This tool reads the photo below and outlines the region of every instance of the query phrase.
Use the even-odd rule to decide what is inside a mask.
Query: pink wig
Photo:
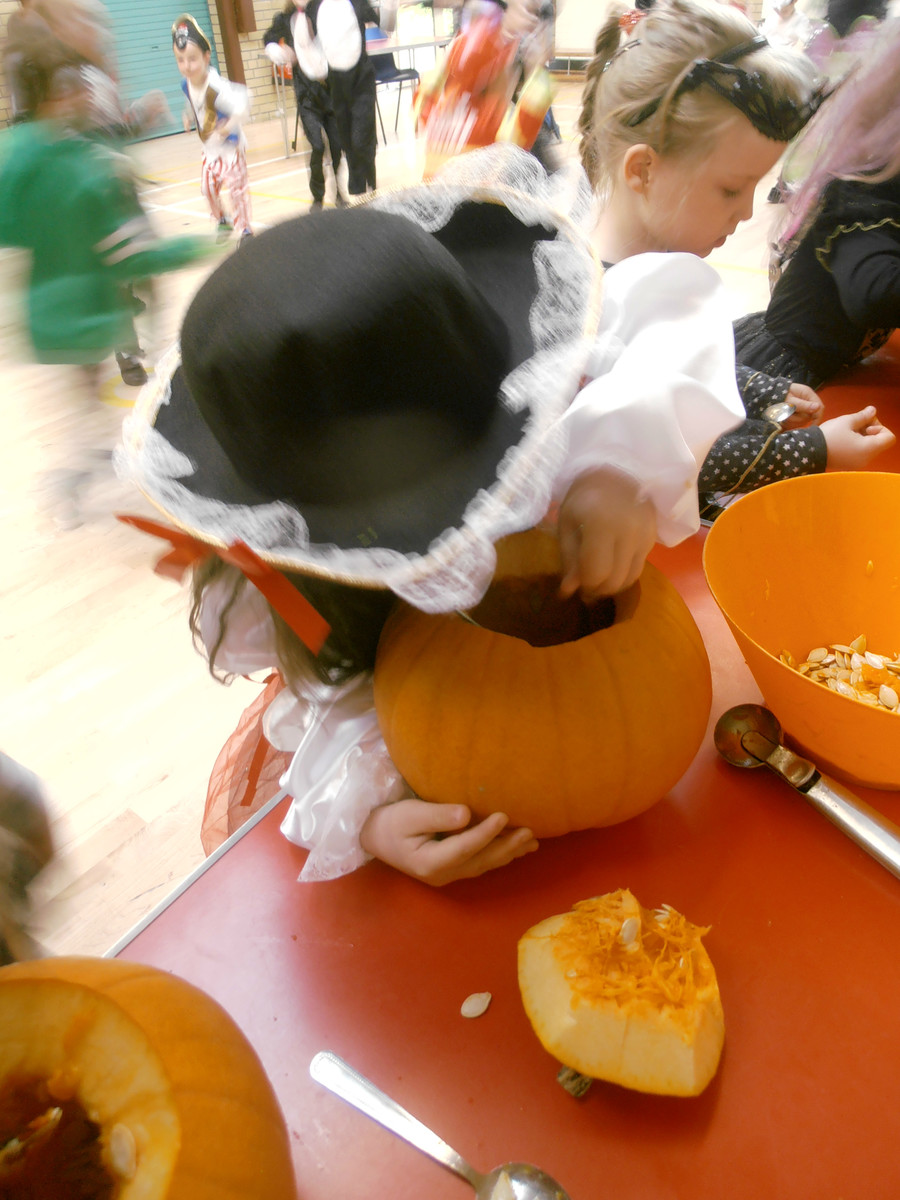
[[[790,211],[782,238],[782,245],[794,237],[817,207],[826,186],[832,179],[860,179],[873,182],[890,178],[900,173],[900,17],[883,22],[868,51],[860,56],[858,64],[827,100],[802,136],[803,144],[817,147],[812,169],[789,202]]]

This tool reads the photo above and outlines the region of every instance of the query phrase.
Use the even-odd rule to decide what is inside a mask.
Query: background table
[[[374,34],[375,30],[367,29],[366,49],[369,56],[389,53],[393,54],[404,53],[409,54],[409,65],[415,66],[415,53],[427,49],[436,50],[447,46],[453,39],[453,35],[444,35],[431,38],[401,41],[391,37],[383,38],[367,35]]]
[[[898,1038],[900,884],[767,770],[740,771],[719,760],[708,737],[688,772],[668,797],[642,816],[617,827],[545,841],[537,853],[480,879],[434,891],[375,863],[342,880],[312,886],[295,883],[305,854],[282,839],[275,810],[243,837],[119,953],[176,972],[220,999],[256,1045],[278,1093],[290,1128],[301,1198],[312,1200],[465,1200],[469,1186],[311,1082],[307,1063],[319,1048],[337,1051],[428,1124],[480,1169],[514,1158],[535,1162],[559,1178],[575,1200],[894,1200],[900,1190]],[[697,1099],[655,1098],[596,1081],[582,1100],[572,1099],[556,1082],[556,1064],[539,1045],[522,1010],[516,982],[516,940],[531,924],[583,898],[627,885],[647,907],[669,902],[695,922],[713,926],[705,942],[717,969],[726,1017],[726,1045],[719,1073]],[[715,718],[731,704],[760,698],[699,570],[703,532],[674,551],[657,550],[653,557],[678,586],[699,621],[713,664]],[[492,1007],[479,1019],[463,1020],[458,1008],[468,993],[491,991]],[[898,821],[900,794],[859,792]]]

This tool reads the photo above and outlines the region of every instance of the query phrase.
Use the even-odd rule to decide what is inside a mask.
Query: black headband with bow
[[[814,114],[823,98],[815,92],[805,104],[798,104],[788,97],[775,98],[770,83],[760,71],[747,71],[733,64],[769,44],[764,36],[759,35],[711,59],[697,59],[678,86],[672,98],[673,103],[682,95],[706,85],[744,114],[758,131],[766,137],[778,142],[788,142],[796,136]],[[659,97],[649,103],[627,122],[630,127],[637,127],[656,113],[663,99]]]

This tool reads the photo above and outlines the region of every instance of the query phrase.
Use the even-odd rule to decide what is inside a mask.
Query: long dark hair
[[[273,608],[269,607],[275,631],[278,666],[288,687],[298,695],[303,695],[304,685],[312,681],[337,685],[373,668],[379,638],[385,622],[397,598],[386,589],[364,588],[307,575],[285,572],[285,576],[331,626],[331,632],[318,656],[312,653]],[[226,637],[229,614],[248,582],[238,570],[212,556],[193,570],[190,626],[197,646],[208,658],[211,675],[225,683],[231,678],[216,668],[216,656]],[[231,581],[231,593],[220,614],[218,634],[212,645],[206,647],[200,634],[200,613],[203,594],[214,580]]]

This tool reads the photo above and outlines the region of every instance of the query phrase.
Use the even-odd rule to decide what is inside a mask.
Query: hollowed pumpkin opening
[[[561,577],[552,573],[521,578],[509,577],[494,580],[482,601],[464,616],[486,630],[519,639],[537,648],[573,642],[608,628],[634,611],[639,595],[639,583],[618,597],[605,597],[588,604],[577,595],[563,599],[559,594]]]

